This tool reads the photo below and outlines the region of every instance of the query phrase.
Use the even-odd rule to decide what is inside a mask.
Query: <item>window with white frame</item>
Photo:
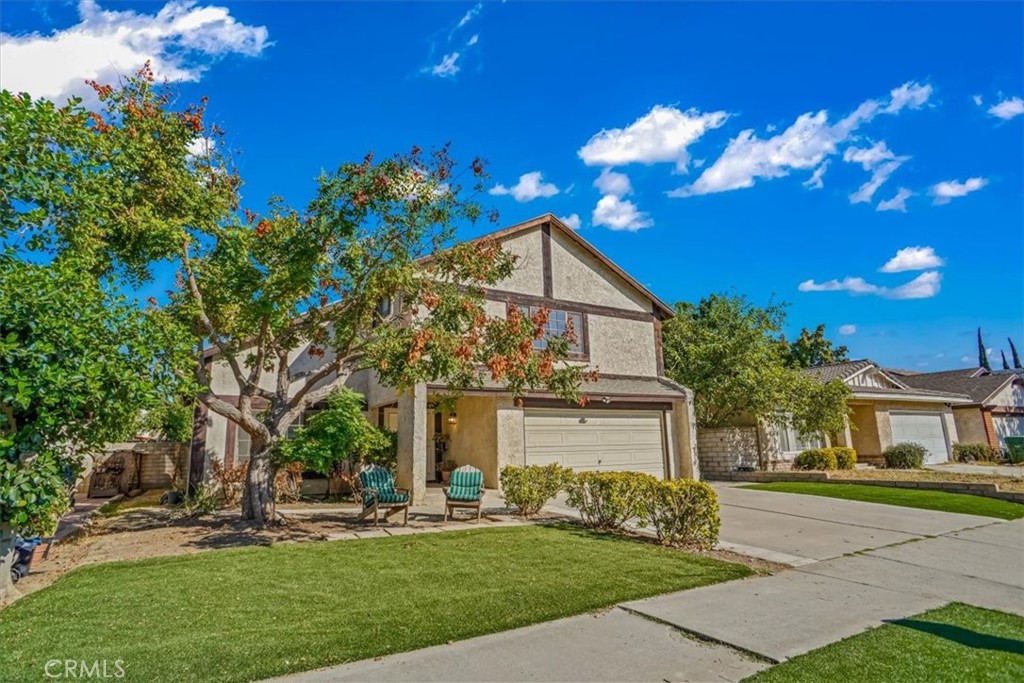
[[[824,448],[826,445],[824,438],[821,434],[801,435],[799,431],[792,427],[784,424],[777,425],[777,433],[779,441],[779,449],[781,453],[798,453],[810,449]]]
[[[545,337],[534,340],[534,348],[539,350],[547,347],[547,339],[563,336],[571,326],[572,336],[569,346],[569,352],[575,354],[582,354],[585,348],[584,339],[583,319],[581,313],[561,310],[549,309],[548,319],[545,328]],[[527,318],[531,318],[539,311],[541,307],[520,305],[519,309]]]
[[[310,409],[303,412],[299,416],[288,428],[286,438],[290,439],[293,438],[298,429],[309,424],[310,419],[321,411],[319,410]]]
[[[235,463],[238,464],[246,461],[250,458],[251,450],[251,435],[243,429],[237,427],[236,436]]]

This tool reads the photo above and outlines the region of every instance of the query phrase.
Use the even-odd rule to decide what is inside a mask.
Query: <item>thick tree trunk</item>
[[[11,573],[15,558],[14,543],[15,537],[13,529],[5,526],[0,526],[0,605],[4,605],[20,596],[12,580]]]
[[[266,526],[275,522],[276,514],[274,484],[274,473],[271,461],[271,446],[266,444],[260,444],[258,448],[254,439],[248,468],[242,502],[242,518],[260,526]]]

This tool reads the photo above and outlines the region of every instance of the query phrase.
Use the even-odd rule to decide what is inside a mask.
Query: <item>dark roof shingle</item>
[[[974,376],[978,369],[973,367],[964,369],[900,376],[901,381],[910,386],[919,389],[942,392],[963,394],[969,396],[972,401],[981,403],[1011,379],[1013,373],[993,373]]]

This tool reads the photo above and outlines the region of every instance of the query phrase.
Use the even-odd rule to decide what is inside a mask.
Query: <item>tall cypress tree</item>
[[[1006,358],[1004,350],[1000,350],[1001,357],[1002,361],[1002,369],[1005,370],[1009,370],[1010,368]]]
[[[1020,357],[1011,338],[1008,338],[1013,364],[1013,369],[1024,369],[1024,365],[1022,365]]]
[[[978,362],[981,367],[987,370],[991,371],[986,349],[983,342],[981,330],[979,326],[977,333],[978,353]]]

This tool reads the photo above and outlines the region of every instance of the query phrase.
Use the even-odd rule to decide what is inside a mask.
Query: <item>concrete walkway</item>
[[[956,600],[1024,615],[1024,519],[1015,522],[859,502],[720,486],[723,544],[790,559],[795,570],[626,603],[599,615],[584,615],[418,651],[291,676],[286,681],[608,681],[737,681],[767,666],[879,625],[886,620],[906,617]]]
[[[1004,465],[994,466],[963,464],[957,463],[958,464],[925,465],[926,469],[942,472],[969,474],[975,474],[992,475],[1010,477],[1024,477],[1024,466],[1020,466]]]

